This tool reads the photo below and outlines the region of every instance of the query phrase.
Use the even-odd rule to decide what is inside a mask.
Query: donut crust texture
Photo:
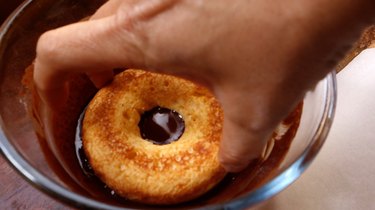
[[[125,198],[139,202],[158,205],[175,204],[188,201],[198,197],[211,189],[223,179],[226,173],[217,159],[223,124],[223,111],[220,105],[211,92],[204,87],[174,76],[148,72],[141,70],[129,69],[115,76],[112,83],[99,90],[87,107],[82,126],[82,135],[83,147],[90,164],[99,178],[119,195]],[[157,106],[164,107],[176,111],[182,115],[185,122],[185,130],[179,140],[165,145],[157,145],[145,140],[141,136],[138,124],[143,113]]]

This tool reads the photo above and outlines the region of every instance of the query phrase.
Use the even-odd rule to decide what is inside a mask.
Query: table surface
[[[48,210],[57,209],[70,209],[62,204],[52,199],[46,195],[34,188],[19,175],[8,163],[0,154],[0,209],[8,210],[9,209],[37,209],[41,210],[44,209]]]
[[[52,199],[43,193],[34,188],[21,177],[8,163],[0,154],[0,203],[1,209],[65,209],[70,209],[70,208]],[[23,0],[13,0],[10,2],[7,0],[0,0],[0,24],[4,19],[17,5],[17,4]],[[272,201],[267,203],[267,202],[260,207],[262,209],[274,209],[271,207],[273,203]]]
[[[316,158],[308,169],[297,181],[275,197],[259,205],[253,210],[301,210],[314,210],[318,209],[341,210],[367,209],[371,210],[375,210],[375,184],[374,180],[375,168],[374,162],[375,158],[375,145],[374,136],[375,114],[375,97],[372,96],[375,91],[375,48],[365,50],[358,55],[346,68],[337,75],[337,82],[338,90],[336,111],[334,120],[329,134],[324,145]]]

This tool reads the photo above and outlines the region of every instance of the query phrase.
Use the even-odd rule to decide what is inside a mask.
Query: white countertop
[[[368,210],[375,209],[375,97],[375,48],[365,50],[358,56],[343,70],[337,75],[338,85],[338,101],[334,121],[330,132],[325,144],[315,160],[303,175],[294,183],[278,195],[252,209],[263,210],[318,210],[323,209],[336,210]]]

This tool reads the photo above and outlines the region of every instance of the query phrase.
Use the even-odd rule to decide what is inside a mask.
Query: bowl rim
[[[284,189],[296,180],[305,170],[315,158],[325,141],[333,121],[337,99],[337,88],[335,71],[331,71],[324,79],[325,83],[326,98],[322,115],[320,119],[319,124],[314,134],[312,141],[300,156],[282,172],[272,179],[268,181],[265,185],[238,198],[223,203],[210,205],[206,207],[201,207],[197,209],[221,209],[225,208],[232,209],[240,209],[252,206],[275,195]],[[3,128],[4,125],[2,117],[0,115],[0,152],[15,170],[27,181],[36,188],[48,195],[67,204],[77,207],[95,209],[128,209],[121,207],[102,203],[73,192],[53,181],[34,168],[17,150],[8,140],[7,135]],[[27,0],[22,3],[6,20],[0,28],[0,44],[13,23],[22,12],[30,6],[36,0]]]

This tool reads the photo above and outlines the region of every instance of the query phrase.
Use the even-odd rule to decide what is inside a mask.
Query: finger
[[[138,43],[140,42],[130,29],[125,33],[122,28],[116,27],[115,17],[111,16],[105,18],[86,22],[82,22],[74,24],[48,32],[42,36],[38,42],[36,64],[34,80],[43,101],[52,107],[60,103],[63,99],[65,88],[65,80],[70,73],[87,73],[91,75],[108,71],[110,71],[115,67],[121,66],[138,67],[143,67],[143,56]],[[60,94],[63,98],[58,98]]]
[[[95,14],[90,17],[90,20],[94,20],[103,18],[111,16],[115,14],[117,10],[121,7],[122,10],[128,10],[132,8],[135,4],[140,2],[140,0],[110,0],[99,8],[95,13]],[[107,70],[103,72],[93,73],[87,73],[88,76],[97,88],[100,88],[113,79],[113,72]]]
[[[58,102],[64,99],[56,100],[58,93],[64,96],[65,78],[71,73],[85,73],[92,75],[106,71],[111,70],[116,67],[141,68],[145,68],[144,50],[147,50],[146,42],[147,36],[142,28],[141,22],[151,18],[161,12],[171,7],[175,1],[169,0],[151,0],[149,1],[137,1],[139,4],[130,7],[125,3],[121,4],[119,12],[114,15],[85,22],[81,22],[50,31],[42,35],[38,41],[37,50],[36,67],[34,76],[34,80],[42,100],[50,106],[58,105]],[[128,12],[123,8],[129,8]]]
[[[141,4],[141,0],[110,0],[100,8],[98,10],[94,15],[90,17],[90,20],[94,20],[110,16],[116,13],[120,9],[122,14],[124,10],[125,11],[129,11],[136,8],[136,5],[142,5],[137,7],[137,17],[141,18],[150,17],[156,13],[160,12],[169,5],[173,1],[164,1],[166,0],[160,1],[161,0],[148,1],[147,4]],[[113,76],[113,72],[104,71],[106,72],[91,73],[87,75],[97,88],[100,88],[107,83],[112,80]]]
[[[251,161],[257,158],[259,158],[265,147],[267,140],[270,136],[268,132],[261,130],[260,131],[256,130],[252,131],[238,123],[230,120],[227,116],[224,121],[224,125],[223,138],[221,142],[219,153],[219,160],[222,166],[229,172],[238,172],[246,168]]]
[[[46,65],[41,64],[36,58],[35,64],[34,77],[34,81],[38,96],[41,100],[43,105],[45,104],[49,108],[60,109],[62,105],[67,97],[68,88],[66,82],[67,75],[59,74],[51,74],[51,71],[45,70],[50,68]]]
[[[267,143],[267,140],[271,137],[272,133],[279,121],[279,116],[271,113],[273,109],[272,105],[275,104],[267,97],[263,97],[262,93],[252,93],[248,91],[244,93],[239,90],[241,88],[232,88],[233,84],[228,88],[221,89],[215,88],[215,93],[222,105],[224,112],[224,119],[223,134],[219,151],[219,160],[222,166],[229,172],[238,172],[246,168],[250,162],[255,159],[260,158]]]

